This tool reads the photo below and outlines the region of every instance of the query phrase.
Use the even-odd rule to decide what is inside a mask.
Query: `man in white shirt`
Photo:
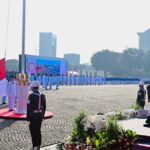
[[[0,95],[2,99],[2,105],[6,104],[7,94],[6,90],[7,91],[8,80],[6,79],[5,78],[3,90]]]
[[[15,80],[15,77],[13,76],[11,76],[11,80],[9,81],[7,89],[8,97],[8,105],[9,111],[13,111],[14,109],[15,97],[16,99],[17,93],[17,84]]]

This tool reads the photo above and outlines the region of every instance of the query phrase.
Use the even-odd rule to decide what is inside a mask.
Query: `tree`
[[[6,70],[9,71],[13,71],[18,72],[19,70],[19,61],[14,59],[8,59],[10,60],[6,60]]]
[[[130,48],[125,50],[124,50],[122,54],[121,61],[122,61],[121,63],[123,68],[124,68],[123,72],[125,73],[125,71],[127,75],[130,76],[138,76],[136,75],[140,76],[144,74],[143,72],[144,72],[143,68],[145,55],[143,51],[141,50],[139,50],[134,48]]]
[[[92,56],[91,61],[93,68],[97,70],[102,70],[106,73],[110,73],[116,75],[118,74],[118,70],[120,58],[120,53],[115,52],[107,50],[103,50],[101,51],[100,51],[96,53]]]
[[[143,52],[145,51],[134,48],[127,48],[129,49],[125,49],[122,53],[119,53],[107,50],[104,50],[96,52],[91,58],[91,62],[94,69],[95,68],[97,70],[102,70],[106,72],[104,73],[109,73],[110,75],[117,76],[132,76],[141,77],[150,76],[150,66],[149,68],[150,60],[150,51],[146,52]]]

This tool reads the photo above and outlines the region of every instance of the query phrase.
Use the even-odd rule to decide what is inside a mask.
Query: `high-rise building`
[[[147,29],[145,32],[141,32],[137,33],[139,37],[139,49],[146,51],[150,51],[150,29]]]
[[[39,43],[39,54],[40,56],[49,57],[56,57],[56,43],[57,39],[56,35],[52,34],[54,33],[48,32],[40,32]]]
[[[78,54],[65,54],[64,57],[65,60],[67,60],[69,65],[73,66],[80,65],[80,55]]]

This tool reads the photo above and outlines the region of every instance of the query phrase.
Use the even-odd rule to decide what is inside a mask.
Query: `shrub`
[[[73,129],[72,132],[70,141],[67,143],[59,144],[57,148],[60,150],[70,150],[89,149],[93,148],[101,150],[120,150],[122,149],[127,150],[125,149],[131,150],[131,148],[132,144],[136,141],[138,137],[136,133],[130,130],[123,130],[123,129],[118,123],[118,116],[113,116],[108,118],[107,122],[104,128],[102,128],[99,130],[98,131],[93,128],[87,118],[88,118],[86,114],[84,113],[80,113],[75,119],[75,124]],[[87,125],[88,124],[90,125],[86,129],[84,125]],[[83,120],[85,124],[83,125]],[[98,122],[101,123],[101,122],[102,121]],[[87,124],[86,123],[87,120]]]
[[[135,103],[137,104],[132,105],[132,109],[139,110],[143,108],[139,105],[140,104]]]
[[[112,117],[110,118],[109,118],[107,123],[105,131],[106,133],[107,141],[111,140],[115,140],[115,142],[118,138],[118,135],[119,137],[122,133],[122,129],[120,125],[118,123],[116,117]]]
[[[75,127],[73,128],[71,138],[72,136],[72,141],[77,142],[75,141],[81,142],[85,142],[86,140],[87,133],[84,129],[84,127],[81,123],[82,120],[84,120],[82,119],[86,117],[85,113],[82,112],[78,114],[80,115],[76,117],[75,120]]]

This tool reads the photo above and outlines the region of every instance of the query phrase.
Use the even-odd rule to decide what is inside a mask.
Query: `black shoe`
[[[9,111],[14,111],[14,109],[9,109]]]
[[[4,105],[8,103],[4,102],[1,104]]]
[[[37,150],[40,150],[40,146],[39,147],[38,145]]]
[[[40,150],[40,146],[35,146],[37,147],[33,147],[32,150]]]

